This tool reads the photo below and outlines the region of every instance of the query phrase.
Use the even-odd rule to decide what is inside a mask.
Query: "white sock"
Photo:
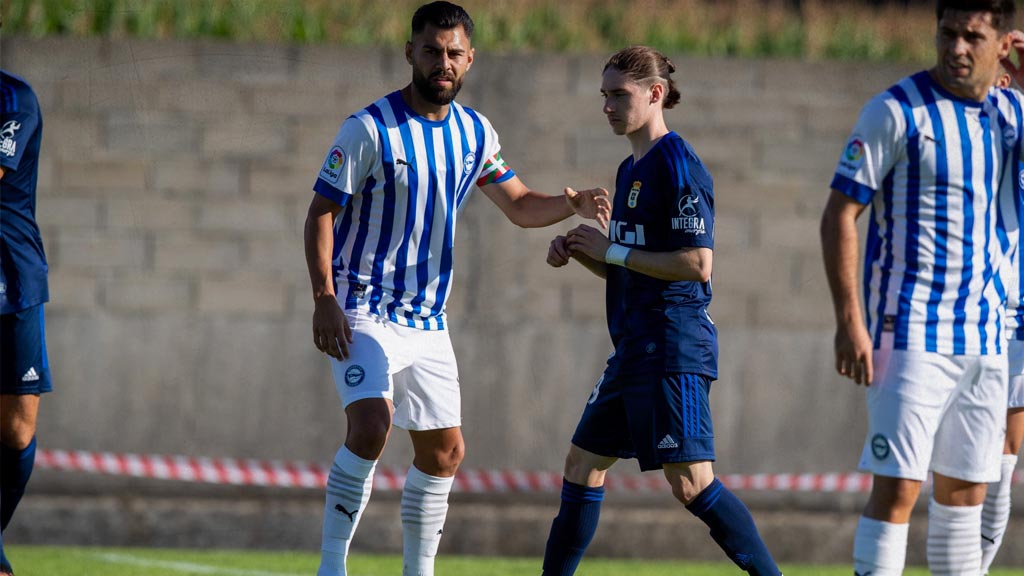
[[[1001,464],[1001,476],[999,482],[990,484],[987,489],[982,515],[982,567],[981,574],[987,574],[1000,547],[1009,520],[1011,508],[1011,494],[1012,476],[1018,460],[1017,454],[1003,454]]]
[[[909,524],[895,524],[861,516],[857,527],[854,545],[854,574],[864,576],[900,576],[904,569],[909,528]]]
[[[927,548],[927,558],[931,574],[939,576],[977,576],[981,570],[981,521],[982,505],[972,506],[947,506],[940,504],[932,497],[929,504],[929,514]]]
[[[434,576],[434,561],[442,533],[448,507],[448,498],[454,478],[429,476],[410,465],[406,478],[402,496],[401,513],[403,532],[403,576]]]
[[[321,562],[316,576],[346,576],[346,560],[351,540],[370,497],[376,461],[362,459],[343,446],[337,452],[328,476],[321,549]]]

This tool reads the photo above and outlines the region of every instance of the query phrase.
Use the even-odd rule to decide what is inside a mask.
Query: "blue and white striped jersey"
[[[504,181],[514,176],[501,158],[498,137],[485,116],[452,101],[446,119],[433,122],[413,112],[396,90],[345,120],[319,173],[313,190],[345,207],[336,219],[333,259],[333,274],[337,296],[345,309],[360,308],[409,326],[434,330],[445,329],[445,303],[451,289],[456,218],[475,185]]]
[[[955,354],[987,355],[1003,353],[1002,308],[1006,293],[999,271],[1016,233],[1016,223],[1007,223],[997,205],[1003,195],[1014,194],[1018,160],[1021,156],[1021,103],[1017,92],[994,89],[984,103],[959,99],[938,85],[925,71],[904,79],[867,103],[839,162],[831,187],[871,207],[864,271],[864,298],[868,328],[877,349],[882,345],[882,332],[892,332],[894,349]]]
[[[1024,284],[1024,270],[1021,266],[1021,260],[1019,236],[1014,228],[1010,234],[1011,242],[1011,248],[1008,256],[1009,260],[1003,267],[1004,272],[1002,276],[1007,292],[1006,306],[1005,327],[1007,339],[1024,340],[1024,294],[1021,289]],[[1018,163],[1016,178],[1016,193],[1004,195],[1000,203],[1004,220],[1008,226],[1015,228],[1020,221],[1022,208],[1022,194],[1024,194],[1024,161]]]

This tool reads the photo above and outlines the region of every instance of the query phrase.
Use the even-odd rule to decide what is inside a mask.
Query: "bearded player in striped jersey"
[[[566,191],[564,196],[548,196],[528,189],[502,159],[497,135],[485,117],[453,101],[475,56],[470,43],[474,24],[462,7],[446,2],[433,2],[417,9],[405,53],[413,72],[412,84],[381,99],[345,120],[318,176],[305,227],[306,256],[314,294],[313,336],[317,348],[330,356],[336,386],[347,415],[348,433],[329,470],[319,576],[343,576],[349,545],[370,495],[374,467],[385,446],[392,424],[409,431],[415,455],[406,477],[401,506],[405,576],[431,576],[448,506],[447,498],[464,452],[457,367],[445,321],[445,302],[451,288],[454,239],[457,217],[474,187],[479,187],[513,223],[523,227],[548,226],[577,213],[606,225],[611,207],[605,190]]]
[[[840,159],[822,221],[823,253],[837,317],[836,366],[839,373],[867,386],[868,432],[859,466],[874,475],[873,489],[858,524],[854,545],[854,574],[879,576],[900,575],[904,568],[909,519],[922,483],[931,471],[935,483],[929,509],[927,557],[932,574],[980,574],[982,563],[981,517],[987,482],[998,481],[1007,401],[1007,371],[1001,309],[1006,293],[1000,276],[1017,230],[1002,219],[997,207],[1006,194],[1012,196],[1021,149],[1020,93],[992,88],[1002,60],[1007,59],[1016,38],[1011,31],[1015,8],[1011,0],[954,0],[937,2],[936,66],[902,80],[867,103]],[[871,209],[865,254],[863,306],[857,288],[858,234],[855,221],[869,204]]]

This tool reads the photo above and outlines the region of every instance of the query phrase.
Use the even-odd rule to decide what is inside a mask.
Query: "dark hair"
[[[645,46],[632,46],[621,50],[610,57],[604,66],[603,71],[612,68],[621,72],[635,82],[640,82],[653,79],[661,80],[667,82],[667,91],[663,101],[663,107],[669,109],[675,106],[681,99],[680,93],[670,75],[675,71],[675,66],[669,59],[656,49]]]
[[[1016,7],[1014,0],[938,0],[936,4],[936,20],[941,20],[946,10],[953,10],[969,12],[988,12],[992,14],[992,26],[1002,32],[1008,32],[1013,28]]]
[[[421,6],[417,9],[412,18],[411,31],[414,36],[424,30],[428,23],[440,29],[449,30],[460,26],[464,27],[466,38],[472,38],[474,27],[473,21],[469,15],[461,6],[445,1],[436,1]]]

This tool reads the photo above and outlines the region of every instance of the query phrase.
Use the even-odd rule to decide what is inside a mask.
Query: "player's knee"
[[[865,512],[867,517],[883,521],[902,523],[906,522],[917,500],[920,491],[921,483],[916,481],[892,478],[884,478],[876,476]]]
[[[16,450],[23,450],[28,447],[35,435],[35,427],[30,423],[16,420],[10,423],[5,422],[0,433],[0,443],[9,448]]]
[[[450,476],[454,474],[465,457],[465,446],[464,442],[460,441],[452,445],[446,446],[436,452],[435,456],[437,467],[441,476]]]
[[[361,458],[369,460],[377,460],[380,456],[388,439],[391,423],[377,420],[364,420],[358,425],[350,426],[345,444],[353,453]]]

